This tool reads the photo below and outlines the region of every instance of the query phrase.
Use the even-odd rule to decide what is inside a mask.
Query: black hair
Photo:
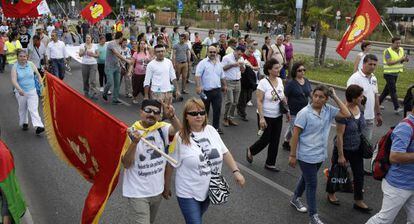
[[[180,28],[178,27],[174,27],[173,30],[173,32],[175,32]]]
[[[289,75],[291,75],[289,76],[293,79],[295,79],[297,75],[297,70],[302,66],[304,66],[304,63],[302,62],[295,62],[293,65]]]
[[[264,63],[264,68],[263,70],[266,76],[269,76],[269,71],[267,71],[272,69],[274,65],[280,64],[276,59],[272,58],[268,60],[267,60],[265,64]]]
[[[123,37],[123,33],[119,31],[115,33],[115,39],[119,39]]]
[[[367,63],[368,61],[369,60],[378,61],[378,59],[376,55],[372,54],[368,54],[364,57],[363,62],[363,63]]]
[[[353,100],[354,99],[360,97],[363,93],[363,88],[358,85],[353,84],[349,86],[348,86],[345,92],[346,101],[348,102],[352,102]]]
[[[367,46],[371,45],[372,43],[368,41],[363,41],[361,45],[361,50],[364,51],[365,50]]]
[[[391,40],[392,44],[393,43],[397,41],[401,40],[401,37],[393,37]]]
[[[166,47],[162,44],[158,44],[154,46],[154,50],[160,48],[164,48]]]
[[[164,27],[161,27],[160,31],[163,32],[165,31],[166,27],[162,26]]]
[[[313,94],[317,91],[321,91],[325,96],[326,97],[328,98],[331,94],[327,86],[325,85],[320,85],[316,86],[312,93]]]

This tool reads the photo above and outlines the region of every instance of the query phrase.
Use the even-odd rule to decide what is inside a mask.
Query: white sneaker
[[[309,224],[324,224],[320,219],[318,215],[319,214],[315,214],[311,216]]]
[[[380,109],[383,110],[386,108],[382,105],[380,105]]]
[[[111,95],[113,93],[110,91],[108,91],[108,95]]]
[[[396,110],[394,110],[394,113],[398,115],[403,111],[403,108],[399,108]]]
[[[104,90],[103,86],[102,88],[101,86],[99,90],[101,91],[99,92],[101,92],[105,91]]]
[[[307,208],[304,206],[300,199],[301,198],[295,198],[297,199],[292,198],[290,202],[290,204],[296,208],[296,210],[302,213],[306,213],[307,212]]]
[[[253,105],[253,104],[250,100],[247,104],[247,106],[252,107]]]

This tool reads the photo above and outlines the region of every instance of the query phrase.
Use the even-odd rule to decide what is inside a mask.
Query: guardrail
[[[380,47],[387,48],[392,44],[388,42],[371,41],[369,42],[374,46]],[[408,44],[402,44],[400,45],[407,53],[407,55],[410,55],[410,52],[411,50],[414,51],[414,45]]]

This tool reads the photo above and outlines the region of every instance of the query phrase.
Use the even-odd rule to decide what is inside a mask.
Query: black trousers
[[[105,64],[98,64],[98,68],[99,78],[100,87],[104,87],[105,83],[106,85],[107,80],[105,72]]]
[[[204,92],[207,97],[207,99],[206,100],[202,99],[203,103],[204,102],[207,114],[208,116],[210,106],[211,104],[213,111],[213,127],[217,129],[220,128],[220,118],[222,102],[222,95],[221,90],[220,88],[216,88],[208,91],[204,91]]]
[[[386,97],[386,96],[390,95],[392,101],[394,106],[394,108],[396,111],[399,107],[397,94],[396,85],[398,74],[384,74],[384,79],[386,80],[386,84],[379,98],[379,103],[382,104],[382,103]]]
[[[251,146],[250,147],[250,151],[253,156],[259,153],[267,146],[268,146],[268,152],[266,161],[266,165],[272,166],[275,165],[278,152],[278,149],[281,132],[283,120],[283,116],[280,116],[276,118],[271,118],[265,117],[266,123],[267,123],[267,127],[264,131],[260,138]]]
[[[363,196],[364,176],[364,168],[362,152],[361,150],[354,151],[344,150],[344,156],[347,161],[349,161],[353,175],[354,189],[354,200],[363,200]],[[333,151],[332,162],[332,167],[336,164],[338,163],[338,151],[336,146],[335,146]],[[334,192],[329,192],[328,190],[328,193],[336,193]]]
[[[252,96],[253,90],[249,88],[241,88],[241,89],[237,106],[237,110],[239,115],[243,117],[247,116],[246,109],[247,103],[251,100]]]

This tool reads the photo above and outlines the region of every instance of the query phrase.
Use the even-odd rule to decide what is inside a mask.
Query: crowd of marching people
[[[401,111],[395,93],[395,83],[408,59],[399,45],[401,40],[394,37],[391,47],[384,51],[384,75],[387,85],[379,98],[377,80],[374,74],[379,59],[369,52],[369,41],[362,44],[362,52],[355,63],[355,70],[348,80],[344,100],[337,96],[334,89],[321,85],[313,88],[306,76],[306,65],[294,60],[293,46],[290,35],[278,35],[273,38],[266,36],[263,46],[258,46],[258,41],[247,34],[243,36],[237,23],[226,33],[216,34],[215,30],[209,30],[207,37],[202,38],[199,33],[190,31],[189,27],[175,27],[170,34],[165,27],[147,27],[141,31],[137,23],[112,24],[108,21],[91,25],[86,22],[72,24],[66,19],[50,19],[29,23],[4,23],[0,28],[0,70],[9,72],[19,108],[19,124],[23,130],[29,130],[28,115],[37,134],[44,132],[44,126],[38,112],[39,90],[42,86],[42,77],[45,69],[64,81],[66,71],[70,69],[66,47],[72,45],[79,46],[84,95],[92,100],[102,99],[115,105],[121,105],[120,91],[134,104],[140,104],[140,120],[134,123],[128,131],[132,142],[122,159],[124,168],[123,193],[134,215],[129,217],[131,223],[149,224],[154,222],[162,198],[171,198],[171,182],[174,169],[175,194],[182,213],[187,224],[201,224],[203,215],[211,204],[222,204],[228,199],[227,184],[220,174],[223,161],[231,171],[236,182],[241,186],[245,186],[245,180],[229,149],[219,136],[224,133],[222,127],[238,126],[237,117],[244,122],[249,122],[245,107],[257,105],[258,140],[245,148],[245,158],[248,163],[254,163],[254,157],[267,147],[267,157],[263,168],[279,173],[276,161],[281,140],[283,149],[290,152],[288,160],[291,167],[299,166],[301,174],[290,203],[298,212],[308,213],[311,224],[323,223],[318,214],[316,193],[319,169],[328,156],[329,133],[332,121],[336,120],[336,132],[331,169],[349,164],[353,176],[354,210],[369,214],[372,210],[364,201],[364,174],[365,142],[373,143],[372,134],[375,126],[382,126],[381,105],[386,95],[391,94],[396,114]],[[389,156],[391,167],[382,182],[384,197],[381,211],[369,219],[367,223],[392,223],[401,208],[406,207],[407,223],[414,223],[414,142],[414,118],[412,114],[396,126],[390,137],[391,141]],[[194,84],[198,98],[190,98],[185,102],[182,117],[178,117],[172,103],[183,101],[183,96],[190,93],[189,84]],[[333,188],[327,187],[327,201],[335,206],[341,204]],[[158,152],[150,149],[144,139],[171,156],[168,160]],[[289,122],[286,133],[282,136],[283,116]],[[412,97],[407,102],[406,112],[412,110]],[[212,123],[207,120],[212,105]],[[306,193],[306,207],[300,198]],[[119,90],[123,81],[125,90]],[[328,103],[331,98],[336,106]]]

